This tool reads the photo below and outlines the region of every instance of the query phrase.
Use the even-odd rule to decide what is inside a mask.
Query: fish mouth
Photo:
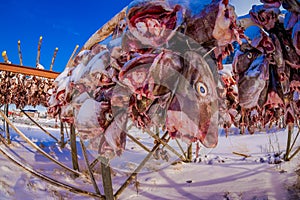
[[[167,41],[174,35],[173,31],[182,23],[181,18],[184,18],[177,13],[181,13],[181,6],[177,5],[172,9],[167,2],[157,1],[146,1],[144,2],[139,1],[129,6],[127,12],[128,26],[133,35],[138,39],[144,44],[152,46],[159,46]]]
[[[218,112],[216,112],[211,116],[210,121],[205,124],[205,128],[201,130],[199,130],[198,134],[199,134],[198,138],[203,145],[207,148],[215,148],[218,142]]]

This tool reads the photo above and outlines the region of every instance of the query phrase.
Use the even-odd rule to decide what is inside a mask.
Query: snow
[[[178,162],[178,158],[166,148],[160,149],[149,161],[133,181],[120,196],[121,200],[132,199],[140,200],[157,199],[228,199],[232,200],[249,199],[261,200],[266,199],[300,199],[300,181],[296,171],[299,167],[300,154],[288,162],[282,160],[286,147],[287,131],[268,129],[262,133],[240,135],[233,126],[227,138],[221,129],[219,133],[219,141],[217,147],[212,149],[201,147],[199,157],[194,157],[191,163]],[[0,153],[0,199],[95,199],[92,197],[76,194],[48,183],[26,171],[9,160],[4,155]],[[78,150],[79,168],[85,176],[74,177],[60,167],[43,156],[27,144],[11,129],[12,140],[11,151],[2,144],[0,146],[27,166],[58,181],[86,190],[94,192],[93,186],[88,178],[87,170],[79,142],[77,146]],[[122,156],[111,160],[113,189],[117,190],[145,157],[148,153],[128,138],[126,148]],[[33,125],[15,123],[19,129],[46,152],[59,161],[72,168],[72,162],[69,143],[63,149],[50,137]],[[131,134],[150,149],[153,145],[153,139],[146,133],[142,133],[137,129],[132,129]],[[99,188],[103,195],[103,189],[99,165],[96,165],[94,174]],[[50,133],[60,139],[60,129],[46,128]],[[88,150],[89,160],[91,163],[98,154],[94,151]],[[173,139],[168,144],[172,146],[180,153],[180,150]],[[167,153],[169,159],[161,160],[161,152]],[[234,153],[243,154],[246,156],[238,155]],[[42,123],[47,125],[47,120]],[[181,145],[186,149],[186,144]],[[294,132],[296,136],[297,127]],[[296,147],[299,143],[297,140]]]

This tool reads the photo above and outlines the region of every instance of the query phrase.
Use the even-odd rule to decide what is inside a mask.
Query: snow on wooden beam
[[[38,69],[30,67],[15,65],[16,64],[1,63],[0,61],[0,71],[7,71],[15,73],[19,73],[27,75],[31,75],[38,76],[51,79],[55,79],[60,73],[47,70]]]

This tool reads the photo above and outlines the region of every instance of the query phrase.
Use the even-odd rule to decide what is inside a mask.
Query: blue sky
[[[106,22],[132,1],[130,0],[115,0],[105,1],[95,0],[83,1],[45,0],[0,0],[0,17],[1,21],[0,38],[0,52],[6,50],[9,58],[12,63],[19,64],[18,51],[18,47],[17,43],[20,39],[23,58],[23,64],[26,66],[35,66],[37,51],[37,45],[40,36],[43,36],[41,51],[40,63],[47,69],[49,69],[54,50],[57,46],[59,48],[53,70],[58,72],[62,72],[74,48],[77,44],[81,47],[92,34]],[[259,3],[258,0],[232,0],[230,1],[236,8],[237,15],[242,15],[247,14],[253,3]],[[0,61],[3,62],[1,57]]]

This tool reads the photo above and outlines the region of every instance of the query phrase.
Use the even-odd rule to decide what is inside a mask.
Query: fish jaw
[[[217,145],[218,141],[218,130],[217,126],[218,116],[215,112],[213,116],[209,121],[203,121],[199,119],[192,119],[185,113],[181,111],[168,110],[167,113],[166,125],[167,129],[175,139],[177,137],[181,138],[188,143],[195,142],[199,140],[205,147],[209,148],[213,148]]]

